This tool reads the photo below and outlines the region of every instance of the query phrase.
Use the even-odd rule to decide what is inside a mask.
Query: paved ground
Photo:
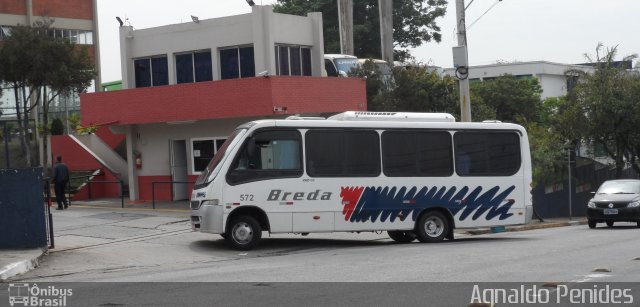
[[[255,256],[255,253],[240,253],[228,249],[221,238],[215,235],[190,232],[188,202],[159,202],[155,204],[156,210],[152,210],[153,203],[125,203],[125,209],[121,208],[120,199],[85,202],[74,202],[70,210],[54,211],[55,247],[46,259],[50,272],[41,276],[48,276],[53,280],[62,275],[71,275],[85,270],[108,271],[121,270],[138,266],[164,266],[175,262],[174,257],[179,257],[182,253],[180,248],[167,248],[166,244],[176,247],[182,246],[185,240],[189,241],[188,249],[196,254],[189,260],[193,263],[206,262]],[[348,233],[336,233],[332,234],[312,234],[305,238],[295,235],[272,235],[261,246],[262,253],[256,255],[259,257],[289,254],[326,246],[331,247],[362,247],[393,243],[385,233],[365,233],[356,235]],[[5,280],[12,276],[23,273],[37,266],[42,258],[42,251],[38,249],[24,251],[0,251],[0,279]],[[528,225],[511,227],[507,227],[506,231],[517,231],[584,223],[584,221],[553,220],[541,223],[537,220]],[[493,229],[476,229],[457,232],[457,240],[469,235],[478,235],[491,233]],[[65,270],[57,267],[56,262],[70,257],[77,258],[80,265],[75,265]],[[150,245],[143,251],[132,251],[129,246],[137,243]],[[61,257],[56,256],[73,252],[73,255]],[[101,252],[106,247],[111,253]],[[209,252],[213,248],[216,252]]]

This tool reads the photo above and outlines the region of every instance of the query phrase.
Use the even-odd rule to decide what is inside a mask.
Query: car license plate
[[[614,215],[618,214],[618,209],[604,209],[604,215]]]

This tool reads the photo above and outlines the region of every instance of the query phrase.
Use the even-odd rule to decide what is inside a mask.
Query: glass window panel
[[[290,61],[291,75],[294,76],[300,76],[302,72],[301,68],[300,47],[291,47],[290,50]]]
[[[80,30],[79,32],[78,30],[78,38],[77,43],[82,45],[86,44],[86,31],[84,31]]]
[[[215,155],[214,140],[192,140],[193,155],[193,159],[194,171],[199,172],[203,171],[214,156]]]
[[[78,31],[76,30],[69,30],[70,40],[73,43],[78,43]]]
[[[209,81],[213,80],[212,71],[212,59],[210,50],[205,52],[198,52],[194,53],[194,59],[195,81],[198,82],[205,81]]]
[[[301,138],[299,131],[278,130],[276,131],[265,131],[256,133],[253,137],[248,138],[245,142],[237,157],[234,161],[231,170],[227,176],[228,183],[235,184],[273,178],[283,178],[298,177],[302,174],[301,163]]]
[[[151,68],[150,59],[138,59],[134,61],[135,82],[136,88],[144,87],[148,87],[151,86]]]
[[[241,78],[251,77],[255,77],[255,70],[254,51],[254,47],[244,47],[239,49],[240,56],[241,72]]]
[[[168,66],[167,57],[155,57],[151,59],[152,65],[153,81],[153,85],[156,86],[168,85]]]
[[[279,75],[290,75],[289,68],[289,48],[284,46],[280,46],[279,49],[280,67],[279,71]]]
[[[453,168],[451,138],[449,132],[407,131],[385,131],[382,136],[382,140],[384,171],[386,175],[394,177],[403,176],[409,177],[418,176],[450,176],[453,172]]]
[[[226,140],[227,139],[217,139],[216,142],[216,152],[221,149],[223,145]]]
[[[193,64],[192,59],[193,55],[190,53],[186,54],[179,54],[175,56],[176,60],[176,81],[178,84],[185,83],[189,83],[193,82]]]
[[[374,131],[313,130],[306,133],[307,171],[310,177],[374,177],[380,175],[380,155],[378,134]]]
[[[454,135],[456,164],[456,172],[462,176],[507,176],[515,174],[520,168],[521,160],[519,136],[516,132],[459,132]]]
[[[328,59],[326,59],[324,60],[325,64],[325,69],[327,73],[327,76],[332,77],[337,77],[338,75],[337,71],[332,61]]]
[[[87,34],[86,43],[86,44],[93,45],[93,35],[92,31],[89,31],[85,34]]]
[[[312,75],[311,62],[311,49],[309,48],[301,48],[302,61],[302,75],[306,76],[310,76]]]
[[[230,79],[239,77],[238,52],[237,47],[232,49],[224,49],[219,51],[220,55],[220,59],[221,79]]]

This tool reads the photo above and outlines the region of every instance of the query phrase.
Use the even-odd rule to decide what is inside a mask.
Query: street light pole
[[[461,76],[458,76],[459,80],[460,99],[461,121],[464,122],[471,122],[470,95],[468,75],[468,63],[467,44],[464,0],[456,0],[457,30],[458,48],[462,47],[463,53],[463,59],[457,59],[463,62],[454,64],[458,69],[463,68],[466,73]]]

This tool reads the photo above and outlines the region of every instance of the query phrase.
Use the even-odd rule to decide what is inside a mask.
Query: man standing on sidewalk
[[[56,157],[57,162],[53,169],[52,179],[54,182],[55,193],[56,197],[56,201],[58,205],[57,210],[62,210],[68,208],[68,203],[65,194],[65,190],[68,184],[69,180],[69,169],[62,161],[61,155]]]

